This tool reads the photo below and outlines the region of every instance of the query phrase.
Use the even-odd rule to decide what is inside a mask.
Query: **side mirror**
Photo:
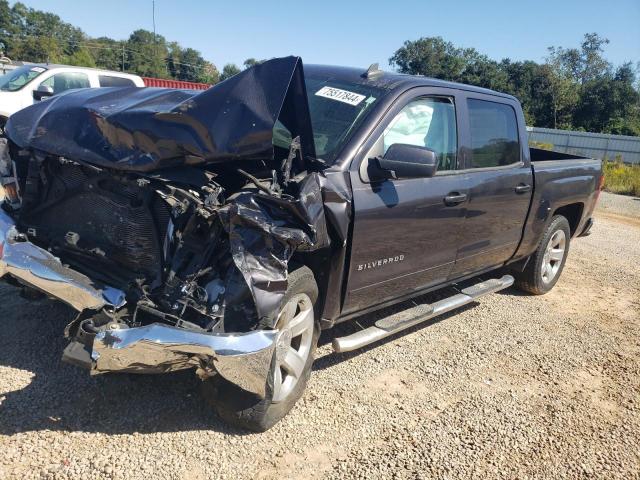
[[[34,99],[38,100],[42,100],[43,98],[53,96],[54,94],[53,88],[49,86],[44,85],[40,85],[37,89],[33,91],[33,95]]]
[[[393,179],[410,178],[426,178],[434,176],[437,170],[438,161],[436,153],[429,148],[406,144],[392,144],[383,157],[375,157],[371,163],[374,165],[374,170],[372,178],[389,178]]]

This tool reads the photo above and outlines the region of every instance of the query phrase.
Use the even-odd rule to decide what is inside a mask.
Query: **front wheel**
[[[314,306],[318,296],[318,289],[312,271],[306,267],[302,267],[289,274],[288,286],[276,324],[281,333],[267,380],[267,390],[265,398],[261,399],[218,376],[205,381],[203,388],[206,397],[225,421],[241,428],[262,432],[270,428],[289,412],[303,393],[310,375],[316,347],[320,332],[319,323],[315,317]]]
[[[551,290],[558,280],[564,267],[569,250],[570,236],[570,228],[567,219],[560,215],[556,215],[552,219],[544,234],[538,247],[529,260],[523,272],[515,272],[516,282],[516,287],[524,291],[537,295],[544,294]]]

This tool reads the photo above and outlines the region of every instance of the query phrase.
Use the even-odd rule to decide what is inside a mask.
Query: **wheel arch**
[[[569,224],[571,237],[574,237],[577,232],[578,227],[584,210],[584,203],[578,202],[565,205],[560,207],[555,210],[550,218],[553,218],[553,216],[560,215],[566,218]]]
[[[333,322],[324,319],[325,313],[325,308],[330,289],[330,282],[331,272],[329,267],[330,261],[330,251],[320,250],[312,252],[297,252],[293,255],[288,264],[288,274],[301,267],[307,267],[313,275],[318,289],[318,296],[315,306],[317,315],[320,320],[323,329],[331,327]]]

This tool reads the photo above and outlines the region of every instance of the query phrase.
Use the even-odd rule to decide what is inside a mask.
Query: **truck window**
[[[318,157],[329,163],[334,162],[342,149],[380,99],[387,94],[387,90],[358,82],[343,82],[327,77],[305,76],[305,80],[316,153]],[[332,96],[330,92],[338,95]]]
[[[510,105],[476,99],[467,99],[472,149],[472,155],[471,168],[482,168],[511,165],[520,162],[520,150],[516,116],[514,109]]]
[[[451,170],[456,168],[457,139],[455,107],[451,98],[429,97],[414,100],[402,109],[391,122],[383,134],[384,152],[392,145],[398,143],[426,147],[436,152],[438,160],[438,171]]]
[[[41,74],[46,71],[46,68],[38,66],[31,67],[29,66],[24,66],[8,72],[0,78],[0,91],[6,91],[13,92],[21,89],[25,85]]]
[[[90,88],[90,83],[87,74],[79,72],[61,72],[43,81],[40,85],[44,85],[53,88],[54,95],[70,89],[85,88]]]
[[[135,86],[134,82],[130,79],[122,77],[111,76],[107,75],[99,75],[99,83],[101,87],[131,87]]]

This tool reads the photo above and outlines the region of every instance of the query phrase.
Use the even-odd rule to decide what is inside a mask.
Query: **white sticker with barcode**
[[[361,95],[356,93],[328,86],[325,86],[315,93],[315,95],[349,104],[355,106],[362,102],[366,97],[365,95]]]

